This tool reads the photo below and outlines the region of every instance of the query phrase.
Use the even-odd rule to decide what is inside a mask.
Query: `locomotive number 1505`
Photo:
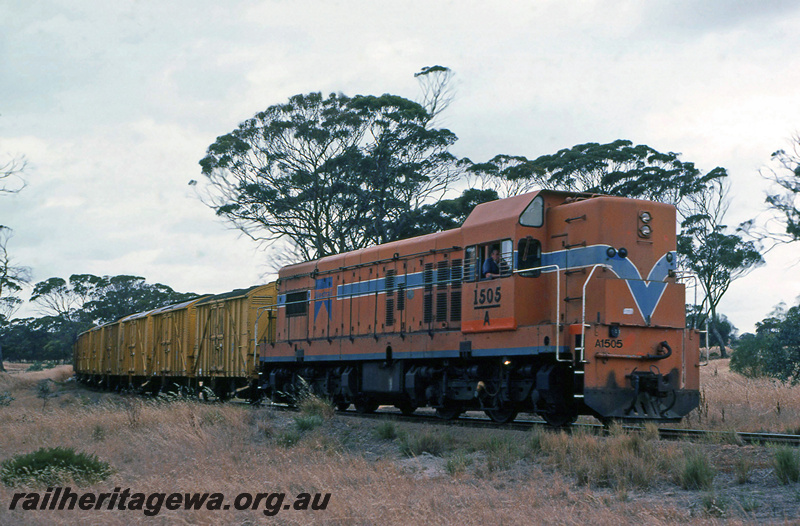
[[[495,287],[483,288],[479,290],[476,288],[474,292],[474,300],[473,304],[474,308],[486,308],[499,307],[501,299],[501,289],[500,285]]]

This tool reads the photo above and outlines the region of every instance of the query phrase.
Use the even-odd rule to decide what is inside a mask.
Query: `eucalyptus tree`
[[[398,239],[408,227],[413,211],[442,197],[459,173],[456,159],[449,151],[457,137],[449,130],[430,127],[431,115],[421,104],[393,95],[348,97],[341,94],[310,93],[292,96],[287,103],[272,106],[241,123],[237,129],[220,137],[210,146],[200,164],[207,183],[202,199],[221,216],[252,239],[269,243],[279,240],[291,241],[302,259],[307,260]]]
[[[171,287],[160,283],[150,284],[143,277],[126,275],[112,276],[97,276],[89,274],[74,274],[67,280],[57,277],[50,278],[35,284],[31,301],[37,305],[42,315],[76,323],[78,328],[85,329],[87,323],[101,324],[114,321],[124,316],[188,300],[198,296],[193,293],[182,293],[174,291]]]
[[[695,273],[705,293],[700,309],[701,313],[707,313],[711,335],[720,347],[722,358],[727,356],[724,339],[721,335],[718,327],[719,319],[717,309],[720,301],[733,282],[764,263],[758,246],[752,241],[746,241],[737,232],[731,232],[724,222],[729,203],[728,196],[729,186],[726,180],[716,179],[707,184],[703,191],[688,195],[681,206],[685,218],[681,223],[682,230],[678,240],[678,251],[685,265]]]
[[[776,193],[769,194],[766,199],[770,209],[778,213],[783,231],[779,233],[772,231],[770,237],[779,241],[788,242],[800,240],[800,136],[796,136],[793,140],[792,151],[787,151],[783,149],[774,152],[771,157],[776,166],[763,174],[779,186],[780,190]]]
[[[686,196],[702,191],[708,182],[726,176],[724,169],[716,168],[705,174],[701,173],[693,163],[680,161],[679,154],[672,152],[662,153],[646,145],[634,145],[632,141],[620,139],[607,144],[587,143],[560,150],[531,160],[523,156],[497,155],[488,162],[475,164],[468,160],[466,170],[480,179],[483,187],[496,187],[501,194],[513,195],[535,188],[539,188],[614,195],[667,202],[678,205]]]

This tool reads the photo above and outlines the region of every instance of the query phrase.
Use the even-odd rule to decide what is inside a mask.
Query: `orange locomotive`
[[[394,404],[407,414],[422,406],[433,406],[442,418],[453,418],[465,410],[483,409],[496,422],[512,421],[519,411],[539,413],[551,424],[563,425],[586,413],[604,419],[677,420],[699,405],[699,354],[697,333],[685,328],[684,286],[676,281],[676,209],[666,204],[615,197],[548,191],[541,191],[478,205],[460,228],[355,251],[283,268],[279,273],[277,327],[274,343],[263,339],[260,345],[259,389],[278,401],[305,383],[343,408],[354,402],[358,411],[371,412],[380,404]]]

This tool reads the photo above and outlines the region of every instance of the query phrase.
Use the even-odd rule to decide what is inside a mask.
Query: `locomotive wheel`
[[[462,409],[457,407],[446,407],[442,408],[436,408],[436,414],[440,419],[448,421],[456,419],[462,413]]]
[[[570,412],[566,412],[564,413],[545,413],[541,414],[547,424],[553,427],[568,427],[577,420],[577,414]]]
[[[485,414],[495,423],[505,424],[511,422],[516,418],[518,411],[514,406],[501,407],[498,409],[488,409],[484,410]]]
[[[378,402],[366,397],[357,398],[354,404],[357,412],[363,414],[369,414],[375,412],[379,406]]]
[[[403,415],[408,416],[412,415],[416,410],[417,406],[410,402],[405,401],[394,405],[395,407],[400,410]]]

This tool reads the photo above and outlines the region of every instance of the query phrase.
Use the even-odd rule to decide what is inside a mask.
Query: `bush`
[[[728,503],[727,499],[722,496],[717,495],[713,493],[707,493],[702,496],[701,502],[706,515],[717,517],[724,517],[727,511]]]
[[[387,440],[392,440],[397,437],[397,433],[396,428],[394,422],[389,421],[385,421],[380,423],[375,427],[374,432],[376,437],[380,439]]]
[[[687,455],[682,468],[678,475],[678,483],[685,489],[711,489],[716,473],[707,456],[698,452],[692,452]]]
[[[736,482],[739,484],[744,484],[748,482],[751,474],[754,468],[754,464],[751,458],[745,457],[738,457],[735,462],[734,467],[736,478]]]
[[[307,394],[300,399],[298,405],[301,412],[305,415],[314,415],[325,419],[329,419],[333,417],[335,413],[333,406],[329,401],[312,394]]]
[[[485,451],[487,458],[487,468],[490,472],[508,469],[513,464],[526,456],[526,450],[516,437],[505,435],[507,436],[491,436],[477,440],[473,447],[476,450],[480,450]]]
[[[783,485],[792,482],[796,482],[800,481],[800,457],[792,448],[786,447],[782,447],[777,449],[773,458],[773,462],[774,472]]]
[[[756,334],[746,334],[742,336],[730,363],[731,370],[750,377],[766,376],[794,384],[800,383],[800,305],[791,307],[788,311],[780,309],[767,318],[756,324]]]
[[[294,421],[296,426],[299,431],[303,432],[312,430],[323,425],[324,421],[322,417],[318,415],[302,415],[304,416],[295,417]]]
[[[286,448],[291,448],[299,442],[302,437],[300,433],[296,431],[292,430],[288,430],[283,432],[276,437],[276,441],[279,446]]]
[[[429,431],[428,431],[411,436],[403,434],[400,438],[400,449],[403,454],[407,456],[416,456],[426,452],[435,456],[441,456],[453,447],[455,440],[449,433],[440,434]]]
[[[13,400],[14,402],[15,398],[8,392],[3,392],[5,393],[0,393],[0,407],[6,407],[10,405]]]
[[[457,475],[465,472],[467,467],[472,463],[472,460],[467,457],[463,452],[456,452],[454,455],[447,459],[445,466],[446,471],[451,475]]]
[[[0,480],[7,486],[27,485],[48,487],[66,484],[72,481],[78,485],[88,485],[107,479],[113,472],[108,463],[99,460],[96,455],[91,455],[84,453],[76,453],[73,449],[57,447],[55,448],[42,448],[34,452],[24,455],[18,455],[3,462],[0,468]]]

